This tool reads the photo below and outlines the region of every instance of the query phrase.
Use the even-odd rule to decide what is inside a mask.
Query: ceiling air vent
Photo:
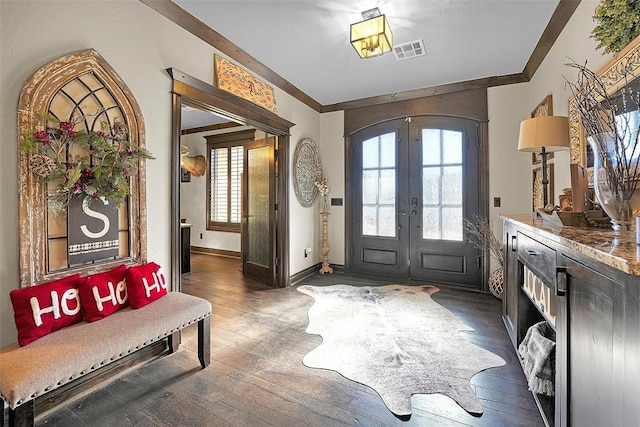
[[[395,46],[394,45],[393,50],[394,54],[397,60],[403,60],[419,56],[425,55],[425,50],[424,45],[422,40],[416,40]]]

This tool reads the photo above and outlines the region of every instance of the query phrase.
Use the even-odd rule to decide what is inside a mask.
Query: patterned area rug
[[[391,285],[358,287],[346,285],[320,287],[304,285],[297,289],[316,300],[308,312],[309,322],[306,333],[322,335],[323,343],[305,356],[303,362],[307,367],[334,370],[347,378],[373,388],[380,396],[390,411],[399,416],[411,415],[411,395],[440,393],[450,397],[471,414],[482,414],[483,409],[468,381],[478,372],[506,364],[502,358],[464,339],[459,332],[474,330],[458,320],[453,314],[433,300],[430,295],[438,291],[436,287],[424,285],[420,286]]]

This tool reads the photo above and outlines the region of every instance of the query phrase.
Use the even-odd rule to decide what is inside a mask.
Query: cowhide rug
[[[411,415],[411,395],[440,393],[450,397],[470,414],[482,414],[483,409],[468,381],[479,371],[506,364],[502,358],[464,339],[459,331],[474,331],[429,296],[438,291],[437,287],[396,285],[359,287],[346,285],[337,285],[320,287],[305,285],[296,288],[316,300],[308,312],[309,322],[306,333],[322,335],[323,343],[304,357],[303,363],[308,367],[334,370],[347,378],[373,388],[380,396],[390,411],[399,416]]]

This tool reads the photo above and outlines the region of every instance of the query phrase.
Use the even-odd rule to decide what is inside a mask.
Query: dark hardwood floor
[[[508,362],[506,366],[487,370],[473,377],[472,384],[485,409],[481,417],[471,416],[450,399],[441,395],[416,395],[412,398],[413,414],[408,421],[398,419],[390,413],[373,390],[344,378],[335,372],[305,367],[301,362],[305,354],[321,343],[320,337],[306,334],[307,311],[314,301],[294,288],[274,289],[241,277],[239,260],[194,254],[192,258],[192,272],[183,276],[183,292],[209,299],[214,307],[211,326],[211,366],[200,370],[196,352],[196,325],[185,329],[181,350],[126,373],[115,380],[57,410],[36,419],[38,425],[171,426],[396,426],[539,426],[543,424],[501,320],[501,303],[493,297],[456,289],[444,288],[432,297],[477,331],[464,334],[467,339],[498,354]],[[385,283],[339,274],[323,275],[316,274],[301,283],[316,285]]]

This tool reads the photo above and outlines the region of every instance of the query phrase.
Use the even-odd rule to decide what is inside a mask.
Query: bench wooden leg
[[[35,403],[34,400],[30,400],[30,401],[23,404],[14,409],[9,409],[9,427],[30,427],[34,426]]]
[[[198,321],[198,355],[201,365],[203,369],[207,367],[210,363],[210,316]]]
[[[181,331],[178,331],[168,336],[168,341],[169,351],[170,353],[174,353],[179,349],[180,341],[180,335]]]

